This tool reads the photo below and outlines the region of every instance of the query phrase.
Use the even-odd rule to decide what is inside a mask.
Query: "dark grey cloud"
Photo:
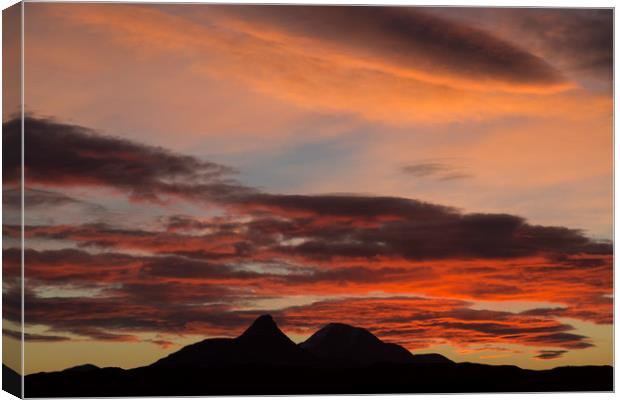
[[[447,181],[470,178],[472,176],[464,172],[458,167],[446,163],[435,161],[430,162],[425,162],[413,164],[402,167],[401,172],[407,175],[417,178],[429,178],[441,181]]]
[[[572,349],[583,349],[593,347],[586,336],[565,332],[574,329],[569,325],[561,324],[545,326],[509,325],[502,323],[486,322],[482,323],[478,322],[448,322],[436,321],[433,325],[450,329],[454,329],[478,332],[508,339],[518,339],[530,344],[539,344],[556,345]]]
[[[254,193],[239,199],[238,205],[248,207],[248,211],[259,210],[266,210],[275,213],[309,213],[313,216],[336,217],[356,217],[368,219],[386,217],[410,217],[419,220],[441,219],[452,214],[456,214],[456,209],[449,207],[438,205],[416,200],[394,197],[376,196],[340,195],[282,195],[262,193]]]
[[[186,259],[181,257],[159,257],[146,262],[142,268],[142,270],[147,277],[164,278],[168,277],[183,278],[218,279],[244,279],[261,278],[263,274],[250,271],[239,270],[233,266],[222,264],[218,264],[197,260]]]
[[[138,229],[118,229],[105,224],[91,224],[71,226],[26,226],[26,235],[32,237],[74,241],[81,247],[147,250],[153,253],[182,256],[199,259],[224,260],[248,258],[267,253],[303,257],[310,260],[329,260],[333,258],[370,259],[382,257],[418,260],[459,258],[463,259],[480,258],[494,259],[544,255],[557,262],[552,266],[532,267],[532,271],[542,272],[580,270],[591,268],[606,268],[607,263],[598,256],[612,254],[612,243],[592,240],[578,230],[561,227],[538,226],[529,224],[522,218],[507,214],[461,214],[449,208],[404,199],[343,196],[314,196],[266,195],[254,200],[264,211],[248,222],[225,222],[221,232],[215,223],[211,223],[209,234],[198,235],[181,231],[146,231]],[[480,294],[501,290],[514,293],[519,288],[503,287],[480,287]],[[228,244],[226,252],[217,251],[216,243],[224,237]],[[583,262],[569,256],[591,254]],[[4,233],[9,235],[13,226],[4,226]],[[195,227],[185,221],[184,226]],[[314,223],[319,219],[324,222],[318,224]]]
[[[562,227],[550,227],[530,225],[523,218],[506,214],[473,214],[439,213],[432,217],[426,213],[422,213],[419,219],[414,215],[368,227],[361,226],[339,227],[337,221],[331,229],[323,230],[319,228],[311,229],[298,236],[305,238],[301,244],[279,246],[279,251],[290,254],[297,254],[316,259],[329,259],[333,257],[359,257],[370,258],[382,256],[416,259],[473,258],[512,258],[538,254],[575,254],[579,253],[600,254],[611,254],[611,244],[607,242],[597,242],[588,238],[579,231]]]
[[[24,333],[24,340],[31,342],[56,342],[67,341],[71,339],[69,337],[56,335],[38,334]],[[22,340],[22,332],[4,328],[2,331],[3,335],[13,338],[17,340]]]
[[[220,232],[229,231],[227,232],[232,232],[240,225],[233,222],[229,222],[225,219],[216,219],[213,221],[207,222],[199,220],[191,216],[185,215],[173,215],[164,217],[161,219],[163,223],[168,231],[189,231],[194,230],[198,231],[208,229],[215,228]]]
[[[293,327],[319,327],[327,323],[337,321],[344,322],[360,320],[366,321],[366,326],[379,336],[402,343],[421,341],[439,337],[461,344],[499,342],[538,346],[551,346],[566,349],[581,349],[593,347],[590,338],[569,332],[574,329],[571,325],[560,323],[548,317],[524,317],[517,313],[498,311],[472,309],[467,302],[445,299],[405,297],[371,298],[367,297],[320,301],[309,305],[293,307],[274,313],[286,324]]]
[[[521,312],[522,315],[543,316],[560,316],[568,310],[563,307],[553,307],[551,308],[538,308],[527,310]]]
[[[26,179],[30,185],[44,184],[50,186],[106,186],[128,193],[131,197],[157,201],[163,196],[178,196],[199,199],[217,198],[249,189],[240,186],[228,177],[235,172],[231,168],[192,157],[176,154],[161,148],[138,144],[125,139],[101,135],[89,128],[65,124],[49,119],[26,117],[24,122],[27,143],[25,150]],[[20,119],[14,119],[3,123],[3,146],[10,148],[18,146],[21,142]],[[5,185],[20,181],[21,161],[19,155],[11,155],[4,160],[3,174]]]
[[[84,281],[105,283],[115,279],[120,279],[124,274],[128,274],[135,264],[142,261],[142,258],[120,253],[104,253],[92,254],[78,249],[64,248],[66,249],[38,251],[31,249],[24,249],[24,259],[28,260],[24,268],[24,275],[28,278],[34,280],[42,280],[64,284],[79,283]],[[3,249],[3,259],[4,273],[6,277],[19,277],[21,273],[21,250],[16,248]],[[80,268],[65,268],[69,265],[78,266]]]
[[[436,175],[437,173],[444,172],[447,168],[445,164],[437,163],[423,163],[419,164],[414,164],[403,167],[402,170],[405,173],[415,177],[424,177],[432,175]]]
[[[494,32],[508,40],[517,40],[535,53],[544,53],[548,62],[557,67],[582,74],[589,79],[611,82],[613,75],[613,9],[575,8],[571,9],[511,8],[431,8],[430,13]]]
[[[566,352],[567,354],[567,350],[541,350],[533,357],[535,358],[544,360],[555,359],[562,357]]]
[[[471,26],[434,15],[421,8],[402,7],[342,6],[248,6],[241,7],[211,6],[235,17],[244,19],[250,23],[267,25],[270,29],[283,30],[292,35],[322,40],[329,46],[336,46],[340,52],[375,59],[403,68],[437,74],[448,73],[475,80],[496,80],[519,84],[550,85],[564,82],[562,75],[545,61],[514,44]]]
[[[522,12],[523,18],[515,18],[515,24],[525,33],[532,36],[547,51],[556,55],[558,60],[577,72],[585,72],[594,78],[611,80],[613,73],[613,9],[598,9],[580,10],[574,9],[572,10],[550,10],[544,13]]]
[[[62,193],[46,190],[29,188],[25,188],[24,192],[24,206],[27,210],[30,209],[45,207],[58,207],[68,205],[73,205],[82,207],[87,210],[93,212],[100,212],[105,211],[104,207],[99,205],[77,199]],[[3,207],[20,208],[22,200],[22,190],[13,188],[11,189],[4,189],[2,193]]]
[[[365,267],[353,265],[327,269],[275,262],[258,261],[262,271],[240,268],[237,260],[228,264],[189,258],[182,256],[135,256],[119,253],[92,253],[76,249],[42,250],[25,249],[25,256],[29,261],[25,271],[34,291],[39,285],[54,285],[60,290],[66,285],[82,288],[102,288],[109,294],[127,296],[128,292],[133,297],[139,296],[141,300],[158,301],[177,300],[185,294],[190,301],[210,301],[227,299],[232,300],[236,299],[235,291],[224,287],[212,286],[202,294],[191,285],[184,285],[169,279],[200,280],[204,286],[212,285],[224,284],[233,280],[241,287],[259,286],[264,283],[290,286],[338,282],[343,284],[400,281],[404,279],[429,278],[435,274],[430,267],[407,268],[403,267]],[[4,249],[5,276],[10,278],[20,276],[20,250],[15,248]]]
[[[172,286],[177,292],[170,291],[167,284],[158,283],[156,288],[171,293],[176,293],[180,296],[165,302],[161,301],[152,303],[143,298],[140,302],[140,293],[124,292],[125,296],[105,297],[40,298],[31,293],[27,293],[28,325],[41,324],[47,326],[51,332],[68,333],[99,341],[137,341],[136,332],[156,332],[172,334],[205,333],[211,328],[211,332],[239,329],[247,325],[256,317],[255,312],[231,311],[231,303],[221,298],[218,304],[213,299],[209,304],[191,302],[177,291],[182,288]],[[203,293],[208,293],[208,288],[194,286],[194,292],[198,289]],[[185,289],[192,289],[190,284]],[[136,286],[131,290],[138,290]]]
[[[30,153],[25,154],[29,181],[49,185],[97,185],[119,189],[131,196],[154,201],[166,196],[180,196],[199,202],[214,202],[238,214],[252,216],[254,220],[241,226],[245,231],[235,245],[235,252],[240,255],[265,246],[285,254],[294,254],[317,259],[329,259],[335,256],[372,258],[378,256],[404,257],[409,259],[472,258],[509,258],[536,254],[567,255],[578,253],[611,254],[611,243],[591,240],[580,231],[563,227],[534,226],[518,216],[506,214],[464,214],[453,208],[411,199],[380,196],[335,195],[288,195],[264,193],[228,180],[231,169],[221,165],[112,137],[98,135],[89,129],[42,119],[26,118]],[[160,236],[151,240],[173,242],[182,238],[171,233],[135,232],[95,224],[45,233],[53,238],[78,238],[70,229],[86,232],[79,236],[81,244],[114,247],[138,234]],[[2,140],[15,140],[16,120],[5,123],[6,133]],[[209,256],[209,249],[185,249],[187,256]],[[429,173],[437,170],[436,164],[414,168],[417,173]],[[177,219],[168,227],[174,230],[188,224],[188,219]],[[9,163],[4,170],[10,176],[16,177],[18,167]],[[221,234],[236,227],[222,220]],[[302,243],[282,245],[284,241],[302,238]],[[325,220],[320,226],[312,223],[318,219]],[[193,222],[194,229],[204,222]],[[215,240],[213,235],[204,238]]]
[[[588,340],[587,336],[572,333],[564,332],[557,332],[555,333],[551,333],[540,335],[536,338],[538,343],[544,343],[551,346],[559,346],[572,349],[583,349],[593,347],[595,346],[586,340]]]

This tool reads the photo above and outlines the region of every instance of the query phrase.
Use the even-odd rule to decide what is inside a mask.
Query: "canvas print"
[[[24,2],[3,11],[3,388],[20,397],[77,397],[613,391],[613,9],[580,8],[476,8],[470,7],[154,4]]]

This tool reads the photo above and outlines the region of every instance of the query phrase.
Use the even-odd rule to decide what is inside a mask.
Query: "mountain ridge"
[[[405,348],[397,344],[384,342],[366,329],[341,323],[329,323],[310,336],[306,341],[296,344],[280,330],[272,316],[267,314],[260,316],[240,335],[234,338],[210,338],[187,346],[155,362],[150,366],[194,366],[198,367],[244,365],[315,365],[326,362],[332,364],[357,366],[384,363],[406,364],[411,363],[452,363],[453,361],[439,354],[413,354]]]
[[[115,367],[99,368],[89,363],[56,372],[41,372],[25,376],[25,396],[30,397],[193,396],[219,395],[365,394],[380,393],[435,393],[563,391],[568,390],[591,391],[609,391],[613,389],[613,366],[560,367],[548,370],[534,371],[512,366],[495,366],[471,363],[456,363],[439,354],[413,354],[398,344],[384,342],[366,329],[339,323],[327,324],[301,344],[296,344],[281,331],[270,314],[258,317],[242,334],[234,338],[210,338],[184,347],[149,365],[127,370]]]
[[[253,322],[242,334],[235,338],[218,338],[206,339],[200,342],[189,345],[157,361],[151,365],[156,367],[167,366],[191,366],[202,367],[223,365],[227,366],[236,365],[299,365],[314,361],[312,355],[301,348],[291,340],[279,329],[272,316],[268,315],[262,315]]]
[[[307,350],[318,358],[340,364],[353,363],[357,365],[371,365],[377,363],[418,363],[422,362],[449,363],[454,362],[438,354],[427,354],[415,355],[405,348],[397,344],[384,342],[366,329],[341,323],[329,323],[315,333],[305,341],[298,345]]]

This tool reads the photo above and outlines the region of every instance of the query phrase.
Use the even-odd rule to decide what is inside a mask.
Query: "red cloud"
[[[234,335],[256,316],[256,311],[244,311],[260,300],[281,299],[284,309],[264,311],[278,312],[289,330],[306,333],[334,321],[367,327],[380,337],[414,348],[445,342],[464,349],[474,343],[490,347],[510,344],[577,349],[593,346],[589,339],[573,332],[571,326],[558,322],[558,316],[608,324],[612,322],[613,255],[611,243],[592,240],[575,229],[532,225],[519,216],[504,214],[464,214],[452,208],[404,198],[343,195],[284,195],[263,193],[228,180],[229,170],[223,166],[114,138],[100,136],[84,128],[29,117],[30,141],[43,149],[27,164],[29,181],[47,186],[88,186],[109,187],[145,201],[157,201],[170,196],[219,206],[229,213],[215,218],[171,217],[160,221],[160,230],[128,229],[106,224],[26,226],[26,243],[52,244],[56,250],[25,249],[25,275],[29,282],[26,304],[28,323],[48,326],[52,332],[69,333],[96,340],[133,341],[142,332]],[[4,249],[5,281],[5,319],[19,322],[21,305],[11,301],[11,293],[19,288],[21,250]],[[559,306],[513,313],[472,309],[472,303],[481,300],[550,302]],[[297,307],[286,307],[286,298],[293,295],[318,296],[341,299]],[[18,226],[3,226],[4,235],[17,238],[22,233]],[[8,177],[14,176],[17,166],[8,165]],[[48,293],[70,293],[55,298]],[[371,297],[381,291],[387,298]],[[49,340],[65,337],[49,334]],[[419,297],[397,297],[405,293]]]

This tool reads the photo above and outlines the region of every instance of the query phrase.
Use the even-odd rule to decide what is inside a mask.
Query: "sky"
[[[285,333],[298,343],[329,321],[365,327],[385,341],[399,343],[415,353],[439,352],[454,360],[516,365],[533,369],[612,362],[613,283],[612,224],[612,10],[557,9],[81,4],[25,3],[25,13],[26,269],[26,373],[61,369],[78,364],[131,367],[147,364],[189,343],[213,336],[237,336],[258,314],[271,313]],[[19,221],[6,215],[4,225],[5,299],[18,292],[20,257],[12,238],[19,236]],[[19,203],[19,160],[11,158],[5,168],[3,197],[5,211]],[[10,344],[19,333],[18,311],[10,306],[4,315],[4,340]],[[4,114],[4,147],[19,144],[19,122]]]

